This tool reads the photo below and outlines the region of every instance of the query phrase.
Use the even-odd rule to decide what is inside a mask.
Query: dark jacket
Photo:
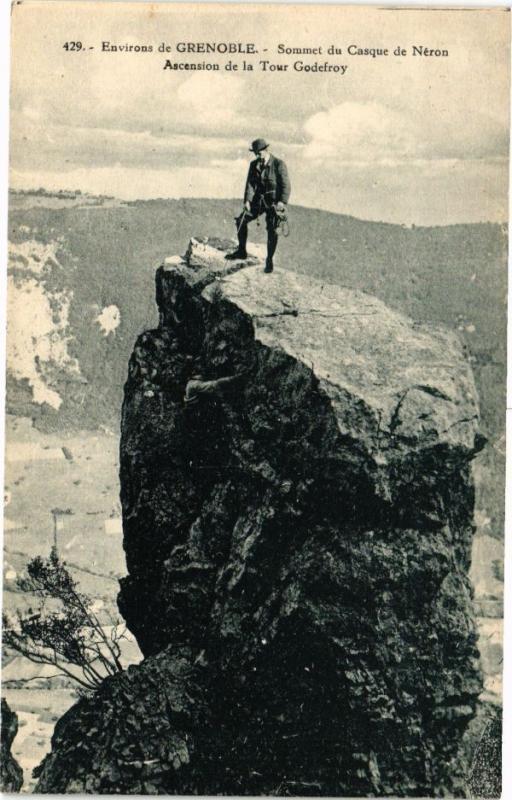
[[[244,202],[251,202],[258,199],[263,195],[266,202],[269,204],[281,202],[287,204],[289,199],[291,188],[286,165],[281,159],[271,155],[265,169],[260,173],[257,160],[253,160],[250,164],[245,190],[244,198]]]

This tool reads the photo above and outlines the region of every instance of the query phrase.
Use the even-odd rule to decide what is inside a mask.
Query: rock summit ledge
[[[157,270],[156,293],[161,325],[140,335],[131,358],[123,408],[121,454],[121,495],[128,576],[122,580],[118,605],[146,658],[141,664],[105,682],[92,700],[83,699],[58,722],[50,754],[40,768],[39,791],[206,794],[464,796],[466,791],[462,738],[475,712],[481,682],[469,571],[473,526],[473,488],[470,461],[480,446],[477,400],[471,371],[457,336],[445,330],[416,324],[372,297],[287,271],[264,274],[262,255],[255,250],[245,262],[225,261],[231,241],[192,239],[186,255],[169,259]]]
[[[368,294],[325,283],[291,271],[276,271],[270,275],[263,273],[264,251],[254,245],[247,261],[229,262],[224,257],[232,242],[191,239],[186,256],[169,258],[157,274],[157,293],[162,314],[173,312],[172,292],[178,273],[191,286],[206,286],[201,298],[211,304],[221,299],[243,314],[253,327],[255,340],[268,348],[282,351],[314,374],[322,391],[329,397],[341,432],[365,440],[369,451],[383,456],[400,443],[423,448],[443,444],[472,449],[478,424],[478,403],[472,372],[457,334],[440,327],[415,323],[409,318],[388,308],[383,302]]]

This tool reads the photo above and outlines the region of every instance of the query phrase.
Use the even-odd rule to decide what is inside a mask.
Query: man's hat
[[[252,142],[251,148],[249,148],[252,152],[257,153],[268,148],[269,145],[264,138],[258,138]]]

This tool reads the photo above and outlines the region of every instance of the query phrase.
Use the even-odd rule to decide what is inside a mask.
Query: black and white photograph
[[[6,793],[305,797],[500,798],[502,794],[508,214],[510,99],[510,8],[341,5],[16,0],[10,8],[10,71],[7,236],[0,788]]]

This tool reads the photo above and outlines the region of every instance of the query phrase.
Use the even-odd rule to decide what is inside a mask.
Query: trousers
[[[275,214],[273,208],[266,208],[253,203],[250,211],[245,210],[240,216],[236,218],[238,241],[240,250],[245,251],[248,237],[248,224],[265,214],[267,235],[267,264],[272,264],[272,260],[278,243],[278,234],[275,225]]]

